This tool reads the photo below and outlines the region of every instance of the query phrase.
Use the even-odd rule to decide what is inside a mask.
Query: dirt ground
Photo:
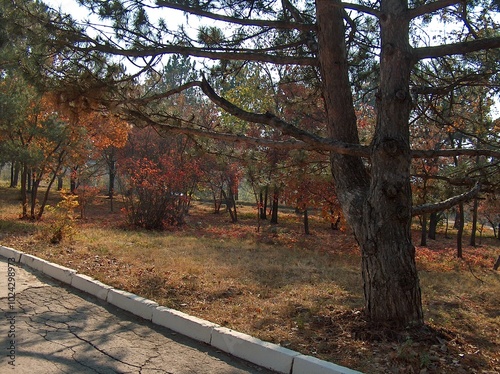
[[[109,201],[103,198],[97,200],[87,212],[86,219],[77,219],[72,223],[74,235],[55,245],[47,242],[47,233],[54,218],[47,215],[43,222],[36,223],[19,221],[4,197],[0,211],[0,243],[46,258],[92,276],[104,282],[155,300],[160,303],[284,346],[368,373],[500,373],[500,275],[491,268],[500,253],[500,240],[483,236],[480,247],[464,247],[464,260],[455,259],[455,239],[452,231],[448,239],[441,234],[426,247],[417,247],[417,259],[420,275],[426,324],[424,328],[396,331],[389,326],[371,325],[363,314],[363,298],[359,251],[349,232],[340,230],[334,231],[319,217],[311,217],[311,235],[303,235],[301,218],[292,212],[281,212],[278,226],[262,220],[259,231],[254,207],[240,207],[239,222],[233,225],[225,214],[212,214],[210,204],[195,203],[185,225],[165,232],[148,232],[132,229],[126,225],[117,200],[114,213],[109,213]],[[416,229],[414,242],[418,243],[420,233]]]

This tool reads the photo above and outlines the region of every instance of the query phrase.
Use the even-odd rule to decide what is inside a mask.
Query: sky
[[[78,20],[85,20],[89,14],[86,8],[79,6],[75,0],[42,0],[48,5],[56,9],[61,8],[64,13],[68,13]],[[164,18],[169,24],[173,24],[177,26],[186,21],[186,17],[181,12],[173,10],[156,10],[153,12],[149,12],[148,16],[153,23],[160,18]],[[453,28],[451,24],[446,25],[440,24],[430,30],[427,37],[425,37],[427,43],[434,44],[432,40],[434,35],[438,36],[437,40],[446,36],[447,31]],[[500,116],[500,102],[497,101],[492,113],[494,117]],[[94,23],[104,23],[95,16],[90,18]],[[196,17],[191,17],[192,24],[196,30],[197,24]]]

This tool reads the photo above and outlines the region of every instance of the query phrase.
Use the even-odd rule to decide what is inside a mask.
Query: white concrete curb
[[[20,258],[20,263],[24,264],[36,270],[43,272],[44,265],[49,262],[45,260],[39,258],[28,254],[22,253],[21,257]]]
[[[117,289],[111,288],[108,292],[106,301],[111,304],[116,306],[122,309],[130,312],[144,319],[151,321],[152,319],[154,309],[159,306],[156,302],[149,300],[129,292]]]
[[[152,322],[156,324],[170,329],[181,334],[202,342],[209,344],[211,343],[212,336],[212,332],[218,325],[210,322],[184,313],[176,310],[160,306],[153,311]]]
[[[11,248],[2,246],[0,246],[0,255],[7,258],[14,258],[15,260],[15,262],[19,262],[22,254],[24,253]]]
[[[360,374],[360,372],[325,361],[319,359],[311,356],[301,355],[295,356],[293,367],[292,374],[312,374],[310,373],[319,374]]]
[[[90,277],[79,273],[72,269],[61,266],[11,248],[0,245],[0,255],[7,258],[16,258],[14,260],[30,267],[109,303],[158,325],[168,328],[183,335],[208,344],[220,350],[260,366],[285,374],[363,374],[360,372],[309,356],[303,355],[299,353],[272,343],[262,341],[253,337],[186,314],[176,310],[160,306],[155,302],[125,291],[113,288]]]
[[[234,356],[239,357],[263,367],[282,373],[290,373],[291,371],[294,359],[299,353],[269,342],[265,342],[248,335],[223,327],[219,327],[214,329],[212,336],[212,340],[211,345]]]
[[[49,276],[67,284],[71,285],[73,276],[76,274],[76,270],[71,269],[54,263],[48,262],[44,262],[42,272]]]
[[[102,300],[107,300],[109,290],[113,288],[91,277],[78,273],[73,275],[71,285],[72,286],[80,290],[95,296]]]

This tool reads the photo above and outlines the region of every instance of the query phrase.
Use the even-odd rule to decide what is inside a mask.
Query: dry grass
[[[363,299],[359,252],[349,234],[332,231],[315,216],[311,224],[313,235],[302,235],[300,219],[292,213],[282,214],[279,226],[263,225],[260,232],[256,232],[257,223],[252,208],[241,208],[240,223],[230,224],[228,216],[212,214],[208,205],[195,204],[186,226],[162,233],[129,230],[125,225],[121,213],[110,213],[106,199],[99,199],[88,213],[88,219],[76,221],[76,234],[72,239],[53,246],[47,242],[46,230],[52,218],[48,215],[41,224],[17,220],[19,209],[12,190],[1,188],[0,193],[0,243],[19,249],[76,269],[109,284],[150,298],[160,303],[284,346],[369,373],[497,373],[500,366],[499,348],[500,318],[498,294],[500,275],[491,269],[494,260],[500,253],[497,239],[483,239],[483,246],[477,249],[465,248],[466,262],[454,259],[453,241],[441,238],[428,248],[418,248],[418,260],[428,328],[425,332],[398,334],[368,325],[362,314]]]

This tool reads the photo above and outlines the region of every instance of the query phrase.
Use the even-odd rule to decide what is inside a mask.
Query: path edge
[[[257,365],[284,374],[362,374],[361,372],[310,356],[305,355],[273,343],[266,342],[251,336],[184,313],[176,310],[159,305],[153,301],[123,290],[114,288],[75,270],[40,258],[12,248],[0,245],[0,256],[7,258],[41,272],[50,277],[151,322],[157,325],[165,327],[180,334],[209,345],[219,350]]]

